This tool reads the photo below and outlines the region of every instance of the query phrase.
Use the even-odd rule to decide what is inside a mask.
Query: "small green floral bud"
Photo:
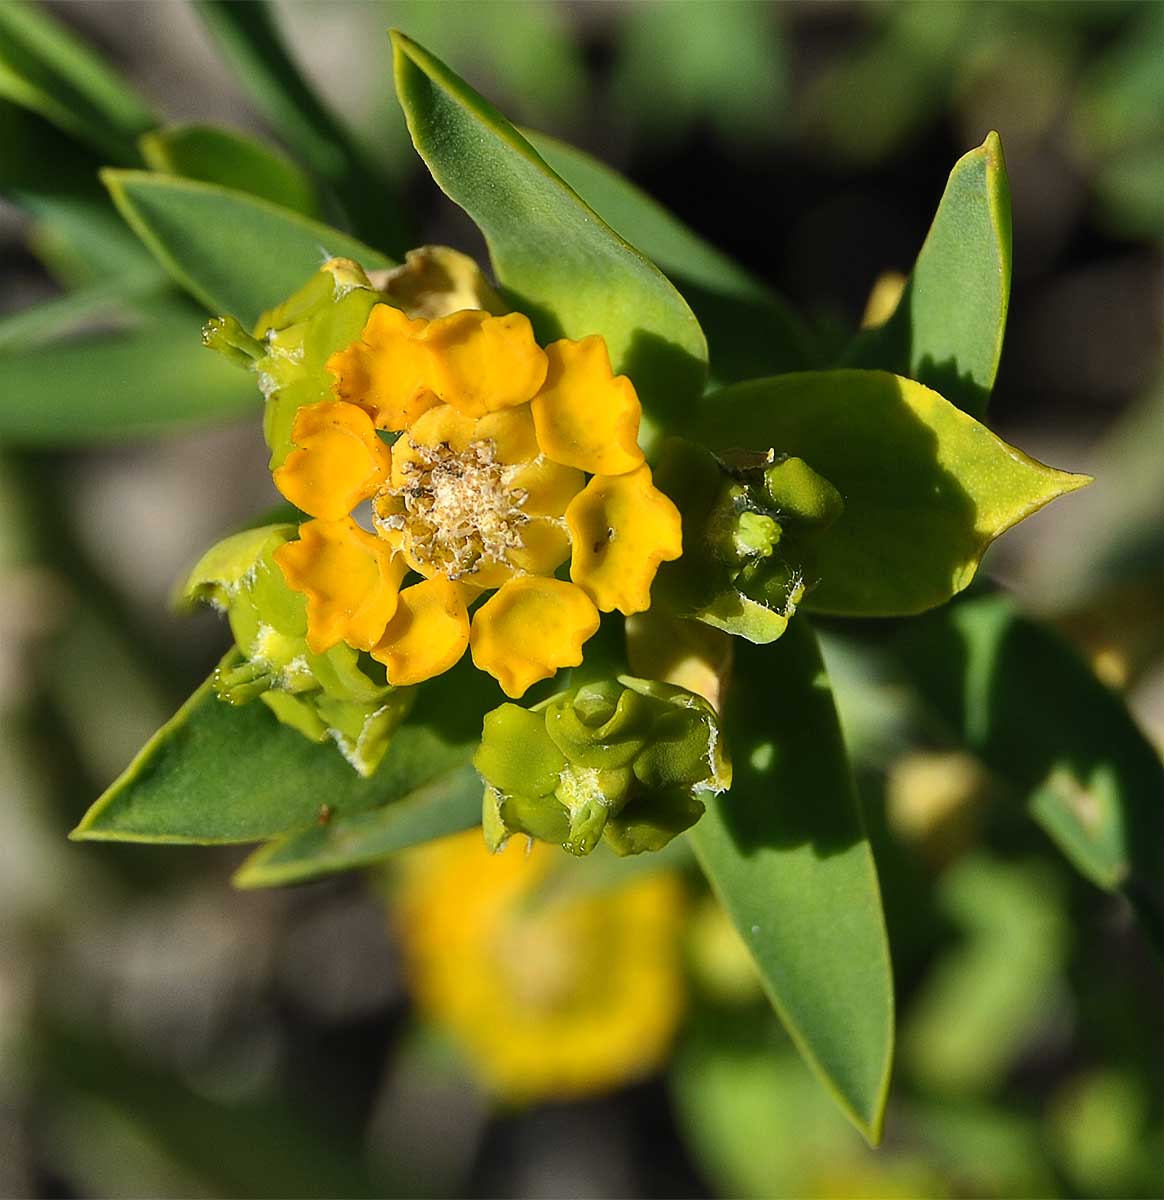
[[[722,459],[691,443],[676,439],[667,442],[654,479],[681,511],[684,531],[683,558],[660,567],[653,598],[678,616],[694,619],[757,643],[772,642],[783,633],[807,591],[814,583],[815,543],[843,511],[843,501],[837,489],[799,458],[736,451]]]
[[[204,327],[202,333],[203,345],[223,355],[238,365],[249,368],[266,354],[266,350],[262,342],[247,333],[238,320],[230,315],[212,318]]]
[[[506,703],[485,716],[482,742],[473,761],[486,782],[482,820],[487,842],[495,849],[515,832],[554,843],[577,855],[589,854],[603,837],[619,855],[660,848],[700,817],[704,807],[695,792],[727,787],[728,769],[721,754],[717,720],[711,707],[698,696],[672,685],[621,676],[587,683],[528,709]]]
[[[184,603],[209,602],[227,615],[236,645],[236,656],[227,658],[214,675],[214,687],[221,700],[238,705],[260,698],[280,720],[314,742],[331,738],[357,772],[369,776],[384,756],[391,736],[411,708],[413,690],[388,686],[382,665],[342,643],[322,654],[315,654],[307,644],[306,598],[288,588],[273,553],[297,533],[294,525],[275,525],[242,532],[222,541],[208,551],[192,571],[183,591]]]
[[[831,525],[842,513],[844,506],[843,499],[835,487],[800,458],[788,457],[774,463],[763,472],[763,491],[781,517],[821,527]]]

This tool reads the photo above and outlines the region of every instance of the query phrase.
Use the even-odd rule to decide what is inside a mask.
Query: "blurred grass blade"
[[[251,325],[262,312],[285,299],[305,283],[326,259],[336,256],[352,257],[368,270],[394,265],[386,256],[343,233],[286,209],[231,189],[139,171],[107,170],[101,174],[121,214],[174,279],[213,313],[233,315]]]
[[[872,1143],[879,1139],[893,1045],[893,985],[876,869],[862,822],[828,680],[811,628],[803,618],[794,620],[781,640],[766,647],[738,646],[727,724],[732,729],[733,785],[728,794],[709,800],[708,811],[689,834],[702,867],[754,957],[770,999],[798,1048],[851,1120]]]
[[[981,419],[985,414],[1001,356],[1010,292],[1012,261],[1010,193],[1000,138],[992,132],[981,146],[960,158],[952,171],[934,219],[895,312],[884,324],[860,334],[843,357],[843,365],[883,369],[923,382],[971,415]]]
[[[196,0],[195,9],[236,71],[237,77],[284,139],[313,171],[331,185],[358,235],[400,258],[410,245],[406,221],[393,185],[322,102],[291,57],[270,6],[260,0],[239,3],[234,0]]]
[[[632,377],[648,416],[664,421],[701,393],[705,377],[707,350],[703,334],[687,303],[652,263],[618,236],[546,164],[503,116],[430,53],[399,33],[394,33],[396,86],[413,141],[438,185],[474,219],[487,241],[497,278],[517,308],[529,315],[542,343],[561,337],[580,338],[597,332],[606,338],[614,368]]]
[[[130,332],[93,340],[0,355],[0,441],[27,446],[75,446],[157,434],[189,426],[258,414],[260,402],[251,378],[202,348],[197,314],[171,312]]]
[[[247,889],[294,884],[374,863],[410,847],[470,828],[481,823],[482,781],[470,764],[452,768],[384,807],[331,819],[264,845],[252,854],[233,876],[235,886]]]
[[[67,1025],[48,1012],[40,1012],[28,1049],[37,1079],[50,1097],[42,1132],[49,1152],[71,1184],[87,1195],[247,1196],[255,1200],[276,1200],[286,1196],[372,1198],[405,1194],[404,1189],[388,1191],[367,1162],[359,1132],[333,1111],[320,1114],[313,1098],[288,1096],[288,1090],[260,1077],[244,1089],[196,1086],[186,1072],[168,1069],[172,1059],[135,1042],[135,1052],[128,1053],[106,1026],[77,1019]],[[148,1001],[137,998],[135,1012],[149,1013]]]
[[[4,355],[57,339],[81,327],[114,315],[121,315],[131,302],[159,292],[164,283],[164,277],[150,269],[137,275],[128,274],[114,278],[107,283],[90,285],[0,317],[0,377],[3,373]]]
[[[158,120],[142,98],[88,46],[50,15],[45,6],[9,0],[0,5],[0,95],[26,107],[81,140],[106,157],[125,164],[137,164],[136,137],[156,124]]]
[[[264,840],[311,827],[325,814],[335,821],[406,798],[467,766],[479,738],[482,713],[499,702],[500,691],[471,666],[463,665],[423,687],[412,714],[396,734],[382,765],[370,778],[360,778],[335,747],[318,745],[278,722],[266,706],[257,702],[235,708],[217,698],[208,680],[143,749],[131,765],[87,813],[71,837],[87,840],[217,844]]]
[[[1023,791],[1031,814],[1082,874],[1104,889],[1122,891],[1138,912],[1154,942],[1164,952],[1164,888],[1161,869],[1164,840],[1164,768],[1157,753],[1139,731],[1120,699],[1105,687],[1059,637],[1023,615],[1005,594],[971,596],[902,628],[892,646],[899,663],[922,696],[953,729],[957,737],[999,775]]]
[[[660,204],[606,165],[581,150],[543,134],[527,131],[525,135],[548,165],[593,208],[610,227],[660,267],[684,295],[705,331],[709,347],[711,375],[716,382],[724,383],[812,367],[811,334],[789,306],[731,258],[703,240]]]
[[[138,144],[148,167],[154,171],[231,188],[268,201],[308,217],[318,218],[322,215],[315,186],[305,171],[287,155],[255,138],[236,130],[210,125],[187,124],[166,126],[143,135]]]
[[[118,216],[96,175],[102,161],[86,148],[32,112],[0,98],[0,193],[33,219],[29,240],[32,247],[59,279],[73,287],[99,282],[127,273],[152,272],[161,283],[166,278],[149,253]]]
[[[733,385],[705,398],[684,434],[718,452],[738,447],[761,451],[771,447],[802,458],[838,489],[846,501],[843,514],[817,543],[816,572],[822,582],[804,600],[814,611],[853,616],[904,616],[941,604],[970,583],[986,547],[999,535],[1052,500],[1089,482],[1088,477],[1052,470],[1005,443],[978,422],[920,384],[879,371],[840,370],[797,373]]]
[[[1070,931],[1059,879],[1044,863],[1003,862],[981,852],[967,855],[949,866],[939,882],[939,902],[943,913],[961,934],[931,970],[912,1002],[911,1017],[902,1037],[901,1058],[929,1095],[995,1095],[1045,1023],[1048,1000],[1054,995],[1067,959]]]

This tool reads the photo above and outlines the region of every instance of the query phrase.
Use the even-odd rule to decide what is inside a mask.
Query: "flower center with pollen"
[[[446,442],[433,446],[411,443],[411,457],[402,465],[403,483],[383,488],[373,502],[374,521],[379,532],[404,531],[409,552],[417,563],[454,580],[471,574],[482,565],[507,562],[507,551],[522,546],[521,528],[530,518],[521,510],[528,494],[511,483],[524,464],[507,465],[497,461],[492,440],[472,441],[464,450],[455,450]]]

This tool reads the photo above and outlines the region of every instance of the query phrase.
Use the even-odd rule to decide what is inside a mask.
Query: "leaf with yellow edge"
[[[816,546],[817,587],[806,596],[805,605],[817,611],[843,616],[893,616],[913,614],[939,605],[971,583],[985,549],[998,536],[1054,499],[1089,483],[1089,477],[1057,471],[1026,456],[936,393],[918,383],[879,371],[840,370],[786,375],[734,385],[704,399],[684,434],[714,450],[741,448],[800,457],[842,493],[845,510]]]
[[[394,266],[393,260],[349,235],[287,209],[236,190],[191,180],[131,170],[104,170],[101,176],[124,218],[171,276],[213,314],[229,313],[249,327],[261,313],[297,290],[328,258],[352,257],[366,270]]]

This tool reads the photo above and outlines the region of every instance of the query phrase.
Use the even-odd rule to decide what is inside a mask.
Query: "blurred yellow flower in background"
[[[464,1049],[484,1087],[513,1102],[569,1098],[607,1090],[652,1072],[667,1054],[684,1006],[681,944],[685,892],[675,874],[657,872],[611,890],[561,897],[540,893],[561,851],[540,842],[527,847],[514,838],[500,853],[490,855],[476,829],[414,850],[402,859],[394,912],[413,994],[423,1017],[449,1032]]]

